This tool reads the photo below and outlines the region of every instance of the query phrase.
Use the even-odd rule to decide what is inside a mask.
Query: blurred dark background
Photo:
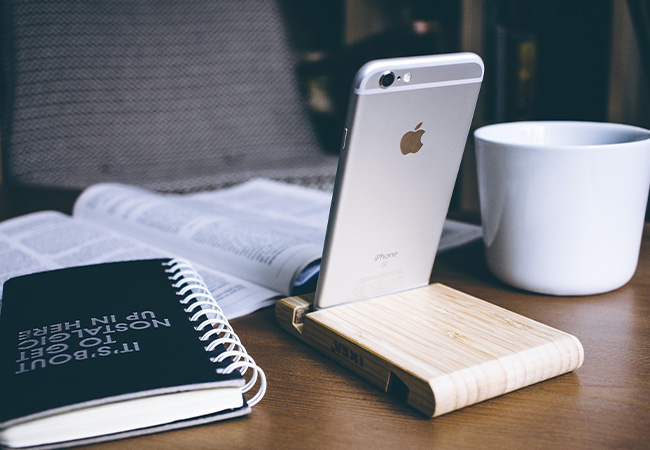
[[[650,5],[646,0],[530,0],[526,1],[508,0],[403,0],[399,2],[386,0],[281,0],[299,65],[299,80],[324,147],[334,154],[338,151],[347,107],[350,85],[355,72],[366,61],[378,58],[464,51],[473,51],[484,59],[486,71],[473,128],[491,123],[518,120],[583,120],[620,122],[650,128]],[[470,136],[451,209],[476,214],[478,210],[473,144]]]
[[[484,59],[486,71],[472,129],[491,123],[538,119],[606,121],[624,123],[650,128],[650,2],[645,0],[278,0],[283,12],[297,63],[298,79],[323,148],[335,155],[340,145],[352,79],[357,69],[367,61],[379,58],[465,51],[475,52]],[[473,140],[470,134],[451,206],[452,211],[478,219],[478,195]]]

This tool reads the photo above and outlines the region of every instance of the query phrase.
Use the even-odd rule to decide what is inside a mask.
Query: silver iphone
[[[320,274],[314,302],[316,308],[324,308],[423,286],[428,283],[473,115],[484,72],[483,62],[477,55],[469,53],[389,59],[369,62],[359,70],[354,82],[331,207]]]

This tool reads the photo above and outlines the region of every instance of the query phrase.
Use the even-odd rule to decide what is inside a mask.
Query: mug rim
[[[474,138],[479,141],[487,142],[506,147],[526,148],[551,150],[558,149],[570,149],[574,150],[603,148],[608,147],[633,145],[650,140],[650,130],[645,129],[637,126],[626,124],[607,122],[583,121],[550,121],[519,121],[498,123],[482,126],[474,131]],[[501,130],[511,128],[520,130],[531,127],[542,127],[554,129],[560,129],[570,127],[580,128],[582,130],[589,128],[607,129],[628,132],[628,137],[622,140],[600,143],[563,143],[523,142],[519,139],[509,139],[504,133],[494,137],[495,130]]]

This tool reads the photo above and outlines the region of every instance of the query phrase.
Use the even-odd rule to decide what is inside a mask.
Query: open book
[[[76,202],[72,216],[50,211],[29,214],[0,223],[0,283],[14,276],[59,268],[116,261],[165,257],[181,257],[192,261],[229,320],[272,304],[277,297],[299,293],[316,278],[323,247],[331,198],[330,193],[272,181],[258,179],[230,188],[217,191],[180,195],[157,194],[135,187],[116,184],[97,184],[86,189]],[[480,236],[480,227],[447,221],[440,244],[439,251],[476,239]]]

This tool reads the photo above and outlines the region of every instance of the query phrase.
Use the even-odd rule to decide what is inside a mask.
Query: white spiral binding
[[[188,261],[181,259],[172,259],[163,264],[167,273],[181,299],[180,303],[187,306],[184,311],[191,314],[190,321],[198,322],[202,316],[206,318],[194,327],[198,332],[208,328],[200,338],[201,341],[210,341],[204,349],[209,352],[215,349],[221,343],[227,350],[210,359],[214,362],[221,362],[230,357],[234,361],[225,368],[218,368],[217,373],[230,373],[237,368],[243,376],[249,368],[253,370],[253,374],[242,389],[243,394],[247,392],[256,384],[259,377],[260,383],[257,393],[247,401],[251,407],[258,403],[265,394],[267,382],[264,372],[247,353],[239,338],[234,332],[228,321],[207,287],[196,271]]]

